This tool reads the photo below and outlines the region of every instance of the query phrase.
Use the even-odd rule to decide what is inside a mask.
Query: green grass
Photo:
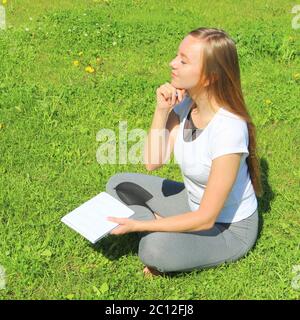
[[[300,265],[299,142],[299,117],[300,29],[294,30],[291,26],[293,4],[282,0],[264,1],[220,1],[210,4],[198,1],[171,1],[158,5],[157,1],[128,0],[86,1],[8,1],[6,5],[8,29],[0,33],[0,174],[0,264],[6,268],[7,282],[6,289],[0,291],[0,299],[300,299],[300,290],[292,288],[293,266]],[[243,90],[249,111],[257,128],[258,150],[261,161],[265,194],[259,201],[259,211],[263,221],[263,227],[257,245],[246,257],[236,262],[210,269],[145,280],[142,273],[142,264],[137,255],[138,238],[135,234],[107,237],[94,247],[59,221],[61,217],[88,199],[104,190],[109,177],[123,171],[148,173],[141,164],[99,164],[95,158],[99,143],[95,136],[101,128],[112,128],[118,136],[119,121],[127,121],[128,131],[135,128],[148,130],[155,106],[155,89],[169,79],[169,61],[173,57],[182,38],[191,30],[200,26],[209,26],[223,28],[236,40],[240,58]],[[172,162],[151,174],[181,180],[180,169]],[[83,70],[90,63],[97,71],[90,75]],[[80,61],[78,68],[73,65],[74,59]]]

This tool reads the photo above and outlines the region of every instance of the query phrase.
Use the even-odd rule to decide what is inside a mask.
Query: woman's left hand
[[[118,226],[110,232],[110,234],[115,235],[120,235],[132,232],[137,232],[138,230],[139,221],[133,219],[123,218],[111,217],[107,217],[107,220],[119,224],[119,226]]]

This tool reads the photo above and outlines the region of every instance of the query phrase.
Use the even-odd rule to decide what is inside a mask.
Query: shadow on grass
[[[140,236],[136,233],[127,234],[118,236],[110,235],[104,238],[97,244],[92,246],[94,250],[100,252],[104,255],[111,260],[117,260],[121,257],[129,254],[134,255],[138,254],[138,249],[140,238]],[[260,238],[264,223],[264,219],[263,215],[271,210],[270,204],[274,197],[274,193],[271,188],[268,182],[269,171],[269,167],[267,161],[263,157],[260,161],[263,192],[263,196],[258,199],[259,224],[258,237],[256,243],[250,251],[255,249],[256,245]],[[198,272],[206,269],[200,269],[198,270],[194,270],[182,272],[176,272],[164,273],[165,276],[174,277],[183,276],[187,273]],[[219,267],[226,266],[225,265],[215,266]]]
[[[130,254],[135,255],[138,251],[139,239],[140,239],[137,233],[128,233],[130,234],[118,235],[109,235],[104,238],[98,243],[92,246],[94,250],[102,253],[106,257],[111,260],[117,260],[121,257]]]
[[[260,159],[261,174],[263,193],[262,197],[258,198],[258,202],[259,222],[259,226],[257,242],[256,243],[258,242],[260,238],[264,223],[264,214],[268,213],[271,209],[270,203],[271,203],[275,196],[275,195],[268,181],[269,173],[269,167],[267,161],[263,158]],[[253,248],[254,250],[256,245],[256,244],[255,244]]]

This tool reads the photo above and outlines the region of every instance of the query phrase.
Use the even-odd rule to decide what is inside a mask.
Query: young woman
[[[256,154],[255,127],[247,110],[241,88],[239,63],[235,43],[223,30],[212,28],[199,28],[190,32],[182,41],[176,56],[170,63],[172,70],[172,81],[161,86],[156,90],[157,104],[149,133],[146,140],[144,157],[147,170],[151,171],[160,167],[170,159],[172,152],[181,169],[183,182],[179,182],[152,175],[133,173],[120,173],[111,177],[106,186],[106,191],[133,209],[135,213],[129,220],[111,217],[108,219],[119,224],[111,233],[117,235],[133,232],[138,232],[140,236],[139,257],[145,265],[144,273],[156,275],[166,272],[178,272],[215,266],[222,263],[234,261],[244,256],[255,244],[258,233],[258,203],[256,197],[262,195],[259,163]]]

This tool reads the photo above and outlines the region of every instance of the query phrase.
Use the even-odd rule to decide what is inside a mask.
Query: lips
[[[171,74],[173,77],[177,77],[177,75],[172,72]]]

